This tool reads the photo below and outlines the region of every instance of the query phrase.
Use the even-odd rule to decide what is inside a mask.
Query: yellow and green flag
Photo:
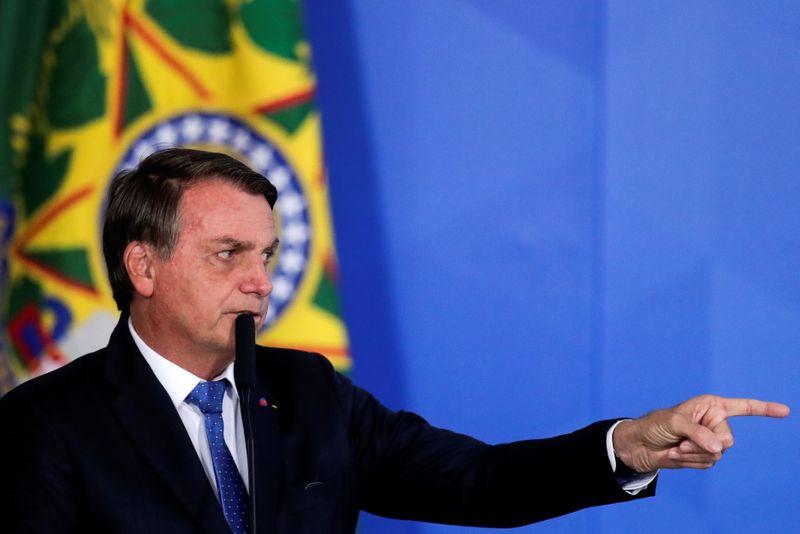
[[[0,363],[0,392],[25,379],[55,368],[86,352],[104,346],[118,315],[110,292],[100,245],[103,212],[109,179],[122,168],[131,167],[155,149],[178,145],[230,153],[270,178],[280,192],[276,211],[281,248],[274,265],[270,312],[259,342],[322,352],[341,370],[350,366],[347,334],[339,311],[334,247],[309,45],[303,33],[301,7],[296,0],[3,0],[0,5],[0,237],[4,335]]]

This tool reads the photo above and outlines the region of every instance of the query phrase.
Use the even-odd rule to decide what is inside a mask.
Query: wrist
[[[635,471],[633,459],[636,440],[637,426],[635,420],[624,420],[619,423],[613,431],[612,436],[612,445],[615,456],[627,467]]]

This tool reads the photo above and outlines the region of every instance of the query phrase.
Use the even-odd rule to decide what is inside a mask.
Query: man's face
[[[168,345],[165,349],[178,352],[192,351],[192,357],[215,356],[232,356],[235,343],[234,324],[237,315],[243,313],[254,314],[257,329],[263,323],[268,307],[268,298],[272,289],[267,263],[277,244],[272,212],[264,196],[247,193],[221,181],[212,180],[195,185],[184,192],[180,205],[180,235],[172,257],[165,261],[155,258],[153,288],[148,308],[149,321],[161,337],[170,336],[159,341]]]

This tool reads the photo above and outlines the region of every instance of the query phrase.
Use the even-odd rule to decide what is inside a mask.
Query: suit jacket
[[[608,464],[604,435],[613,421],[600,422],[565,436],[490,446],[469,437],[433,427],[413,413],[391,411],[335,371],[322,356],[291,350],[257,347],[256,366],[260,384],[251,397],[256,453],[256,496],[259,533],[354,533],[359,509],[390,517],[457,524],[504,527],[529,523],[587,507],[634,498],[619,489]],[[228,533],[223,514],[174,406],[134,344],[123,315],[106,348],[84,356],[62,368],[21,385],[0,400],[0,532]],[[652,487],[636,498],[654,493]]]

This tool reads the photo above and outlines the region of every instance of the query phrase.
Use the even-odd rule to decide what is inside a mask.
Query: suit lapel
[[[224,532],[228,530],[223,514],[181,420],[167,394],[137,349],[128,331],[127,316],[123,315],[113,333],[108,348],[109,354],[107,372],[107,379],[118,388],[118,393],[112,402],[112,409],[133,440],[155,470],[195,520],[201,532]]]

